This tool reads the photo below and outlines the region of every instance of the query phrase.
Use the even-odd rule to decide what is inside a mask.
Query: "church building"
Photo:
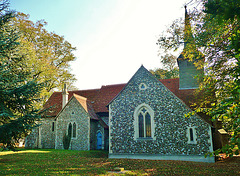
[[[65,86],[62,92],[54,92],[44,106],[44,115],[39,127],[33,130],[31,134],[26,138],[25,148],[46,148],[63,149],[63,135],[71,135],[70,150],[93,150],[100,149],[109,151],[109,158],[115,158],[151,159],[170,160],[178,160],[208,162],[214,162],[214,157],[205,158],[204,155],[208,152],[212,152],[216,143],[217,131],[214,124],[207,117],[196,114],[185,118],[185,114],[192,112],[190,105],[195,100],[194,91],[198,86],[198,82],[193,78],[204,71],[197,69],[191,61],[185,58],[185,54],[183,53],[178,58],[180,78],[172,79],[158,80],[142,65],[126,84],[107,85],[97,89],[70,91]],[[187,11],[185,13],[185,28],[189,23]],[[189,44],[185,44],[183,52],[186,50]],[[188,40],[186,36],[185,42]],[[222,144],[220,140],[217,142]]]

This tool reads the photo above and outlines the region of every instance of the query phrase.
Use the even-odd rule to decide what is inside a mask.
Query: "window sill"
[[[197,144],[196,140],[195,142],[188,142],[188,144]]]
[[[147,138],[143,137],[142,137],[135,139],[140,141],[145,140],[153,140],[153,138],[151,137],[145,137]]]

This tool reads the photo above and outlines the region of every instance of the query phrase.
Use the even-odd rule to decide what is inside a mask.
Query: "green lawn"
[[[107,159],[107,152],[97,151],[82,151],[60,150],[38,150],[22,150],[18,152],[0,152],[0,175],[56,175],[60,174],[67,175],[111,175],[111,173],[107,173],[117,167],[123,167],[124,169],[129,171],[124,175],[219,175],[240,175],[240,157],[231,158],[224,161],[220,161],[215,163],[199,163],[195,162],[173,161],[140,160],[120,159]]]

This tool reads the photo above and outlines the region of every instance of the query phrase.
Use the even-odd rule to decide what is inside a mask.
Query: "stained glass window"
[[[139,113],[138,116],[138,123],[139,137],[152,137],[151,122],[151,117],[149,113],[146,108],[142,108]]]
[[[146,137],[151,137],[151,118],[149,113],[147,112],[145,116],[145,125],[146,133]]]
[[[144,121],[142,113],[140,113],[138,117],[139,127],[139,137],[144,137]]]

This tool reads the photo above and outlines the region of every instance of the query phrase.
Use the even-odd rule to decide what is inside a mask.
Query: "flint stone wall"
[[[40,134],[40,138],[39,138],[40,140],[38,146],[40,148],[52,149],[55,148],[55,128],[53,132],[52,130],[52,123],[53,121],[55,126],[56,125],[55,123],[55,119],[53,118],[45,118],[43,119],[42,119],[40,123],[41,125],[39,126]]]
[[[188,118],[184,118],[184,114],[190,112],[189,108],[150,73],[143,67],[141,67],[129,82],[122,92],[110,104],[110,154],[150,154],[173,155],[203,155],[211,149],[211,145],[209,132],[210,126],[199,117],[195,116]],[[137,106],[144,103],[152,108],[154,112],[155,134],[156,140],[134,140],[134,112]],[[187,129],[190,126],[195,126],[197,139],[197,144],[188,144]],[[147,90],[140,90],[139,86],[142,82],[147,86]]]
[[[43,118],[39,123],[39,127],[36,128],[32,130],[32,131],[26,138],[25,144],[25,148],[42,148],[51,149],[55,148],[55,131],[52,131],[52,122],[56,123],[54,118]]]
[[[90,119],[89,115],[75,98],[73,98],[66,106],[57,118],[56,131],[56,149],[63,149],[63,137],[66,132],[67,135],[68,131],[68,127],[69,123],[76,123],[76,138],[72,138],[71,141],[69,149],[74,150],[89,150],[90,148]]]
[[[25,148],[30,149],[34,148],[38,148],[38,143],[39,137],[38,133],[39,135],[39,128],[34,128],[30,134],[25,138]]]

